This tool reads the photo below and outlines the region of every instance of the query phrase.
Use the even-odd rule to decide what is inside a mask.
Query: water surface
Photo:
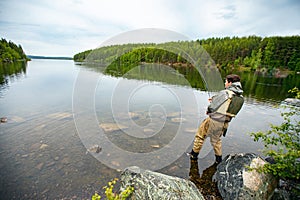
[[[110,160],[110,167],[100,162],[88,152],[82,141],[74,120],[73,100],[74,84],[79,73],[86,72],[92,76],[99,78],[95,89],[93,113],[85,113],[79,122],[87,125],[86,131],[89,131],[89,117],[96,118],[100,124],[114,123],[116,118],[127,129],[104,132],[110,141],[126,151],[145,153],[159,150],[169,144],[178,131],[189,141],[193,139],[195,130],[204,118],[209,94],[199,89],[189,87],[184,77],[174,73],[184,84],[175,85],[171,83],[136,79],[129,77],[113,77],[84,66],[76,65],[72,61],[54,60],[32,60],[27,66],[16,73],[4,75],[6,81],[1,81],[0,117],[7,117],[8,123],[0,123],[0,157],[1,183],[0,196],[4,199],[89,199],[95,190],[99,191],[109,180],[119,176],[118,165],[121,169],[122,158],[113,159],[114,152],[104,148],[101,153],[107,153]],[[239,114],[231,123],[226,137],[222,138],[223,144],[223,155],[240,152],[252,152],[260,154],[261,144],[253,142],[248,133],[254,131],[267,130],[271,122],[275,124],[281,123],[280,108],[274,106],[286,97],[286,92],[292,84],[280,79],[275,80],[277,85],[261,84],[262,78],[248,75],[242,75],[245,92],[246,102]],[[179,158],[157,171],[188,179],[191,165],[188,156],[180,149],[172,152]],[[199,173],[210,166],[214,161],[213,153],[208,140],[199,157]],[[198,105],[190,105],[181,113],[182,104],[177,97],[184,93],[193,94]],[[126,90],[137,86],[130,98],[123,101],[127,94]],[[153,165],[159,165],[159,161],[165,157],[150,160]],[[185,127],[177,120],[185,118]],[[281,91],[276,95],[268,95],[275,91]],[[191,142],[186,149],[191,149]]]

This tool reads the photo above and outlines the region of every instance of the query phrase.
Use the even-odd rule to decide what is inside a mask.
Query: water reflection
[[[288,91],[296,86],[300,86],[300,75],[298,74],[292,73],[285,77],[268,76],[264,76],[260,74],[249,71],[235,71],[229,72],[221,71],[222,77],[226,77],[227,73],[233,73],[237,74],[241,76],[241,82],[244,89],[244,96],[254,103],[257,101],[275,104],[282,101],[289,96]],[[131,79],[139,79],[153,81],[159,81],[165,83],[179,85],[186,85],[186,80],[188,81],[188,85],[195,89],[205,91],[206,89],[204,84],[202,78],[197,70],[193,67],[171,66],[173,65],[168,66],[153,64],[143,64],[132,67],[130,75],[121,73],[122,69],[120,69],[120,73],[115,72],[114,70],[110,70],[110,68],[105,68],[105,66],[100,67],[96,65],[83,65],[90,69],[103,73],[114,76],[122,76]],[[172,68],[173,70],[166,71],[166,68]],[[160,73],[160,77],[156,75]],[[173,76],[176,74],[177,78]],[[181,80],[186,79],[183,81]]]
[[[25,76],[26,74],[27,63],[25,62],[17,62],[13,63],[0,63],[0,97],[4,96],[3,95],[3,92],[7,89],[12,82],[16,81],[21,78]]]
[[[274,103],[279,102],[283,100],[288,97],[288,91],[296,86],[300,86],[300,75],[295,74],[291,74],[289,75],[285,78],[278,78],[271,76],[261,76],[252,72],[237,72],[241,77],[241,82],[244,88],[244,96],[253,98],[259,101],[264,102],[272,102]]]
[[[198,163],[198,159],[197,161],[193,160],[190,160],[190,167],[189,176],[190,180],[194,183],[206,199],[213,199],[220,200],[222,199],[220,194],[217,188],[217,184],[213,179],[213,177],[215,173],[217,168],[217,164],[215,163],[203,170],[202,174],[200,175]]]

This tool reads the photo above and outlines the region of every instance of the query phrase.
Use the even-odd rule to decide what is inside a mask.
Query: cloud
[[[221,10],[215,14],[220,16],[218,17],[221,18],[222,18],[227,20],[230,19],[234,18],[236,15],[236,7],[233,5],[228,5],[224,7]]]
[[[129,0],[125,1],[121,0],[91,0],[87,1],[79,0],[46,0],[42,1],[36,0],[26,0],[22,1],[14,0],[1,0],[0,5],[1,9],[0,14],[0,36],[22,45],[27,54],[38,54],[58,56],[58,55],[71,56],[75,53],[87,49],[94,48],[111,37],[124,32],[144,28],[158,28],[167,29],[181,33],[192,39],[214,37],[256,35],[264,36],[277,35],[290,35],[299,34],[300,26],[300,3],[296,0],[291,0],[287,1],[281,0],[272,1],[264,0],[239,1],[235,0],[213,0],[209,1],[199,0],[182,1],[180,0],[147,0],[143,1],[135,0]]]

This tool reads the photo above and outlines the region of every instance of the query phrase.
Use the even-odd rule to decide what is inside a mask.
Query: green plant
[[[116,183],[118,179],[116,178],[109,182],[108,181],[108,185],[102,188],[105,189],[105,193],[106,197],[107,200],[126,200],[133,192],[135,187],[129,186],[119,194],[115,192],[113,192],[114,186]],[[92,200],[100,200],[101,198],[101,197],[96,191],[95,193],[92,197]]]
[[[273,158],[275,162],[274,164],[267,163],[262,167],[257,170],[266,173],[271,173],[276,176],[283,178],[287,178],[298,179],[300,178],[300,118],[300,108],[295,106],[284,106],[285,112],[281,113],[283,120],[282,124],[278,125],[271,125],[271,129],[267,131],[263,132],[250,133],[255,142],[261,140],[264,144],[264,154]],[[300,91],[297,87],[289,91],[289,92],[293,94],[296,98],[300,99]]]

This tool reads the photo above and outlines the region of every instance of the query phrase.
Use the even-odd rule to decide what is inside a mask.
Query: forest
[[[224,70],[233,69],[256,70],[263,69],[270,71],[275,69],[288,70],[294,72],[300,72],[300,36],[279,36],[269,37],[249,36],[247,37],[235,37],[211,38],[193,41],[185,41],[169,42],[161,44],[130,44],[106,46],[93,50],[88,50],[74,55],[73,59],[77,62],[82,62],[84,61],[93,62],[105,65],[109,63],[113,63],[113,65],[133,65],[141,62],[150,63],[164,63],[172,66],[181,65],[189,66],[191,63],[179,54],[172,53],[167,50],[170,45],[180,47],[187,55],[199,54],[203,53],[199,47],[201,46],[208,53],[215,63],[217,67]],[[190,52],[192,48],[194,52]],[[200,49],[198,52],[194,50]]]
[[[22,45],[17,45],[11,41],[7,42],[7,40],[3,38],[0,41],[0,63],[11,63],[17,61],[28,61],[29,59],[26,55],[21,46]]]

